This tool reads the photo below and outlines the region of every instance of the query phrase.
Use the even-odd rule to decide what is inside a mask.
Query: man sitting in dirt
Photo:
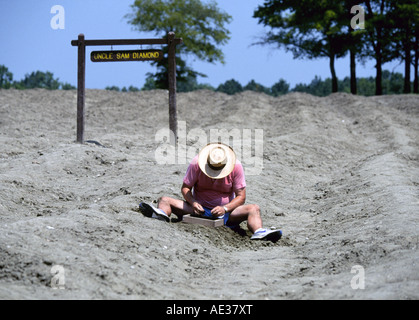
[[[280,239],[282,234],[280,230],[273,230],[262,228],[262,222],[259,205],[253,204],[245,204],[246,194],[246,185],[243,167],[232,148],[222,143],[210,143],[201,150],[197,156],[191,161],[184,178],[181,191],[185,201],[167,197],[160,197],[157,208],[145,203],[140,203],[140,209],[146,216],[168,221],[173,212],[181,219],[183,215],[188,214],[199,216],[211,219],[224,219],[224,225],[233,229],[238,228],[240,223],[247,220],[248,229],[253,233],[251,240],[270,240],[275,242]]]

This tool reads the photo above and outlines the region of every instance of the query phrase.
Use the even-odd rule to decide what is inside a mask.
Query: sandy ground
[[[76,91],[16,90],[0,90],[0,299],[356,299],[419,299],[419,96],[409,95],[374,97],[356,97],[342,93],[323,98],[297,93],[275,98],[252,92],[246,92],[233,96],[207,91],[177,94],[182,143],[186,142],[186,156],[192,155],[214,128],[234,134],[243,147],[251,143],[253,152],[250,158],[241,150],[236,150],[244,165],[247,176],[247,203],[257,203],[261,207],[265,227],[280,227],[284,235],[277,243],[251,241],[245,222],[240,226],[248,233],[242,236],[224,227],[216,229],[185,224],[174,220],[170,223],[144,217],[137,209],[141,201],[154,202],[161,196],[181,197],[180,188],[187,165],[182,148],[176,149],[177,160],[171,164],[161,164],[162,150],[170,150],[160,136],[168,126],[168,94],[164,91],[129,93],[88,90],[86,97],[86,140],[96,140],[104,146],[76,143]]]

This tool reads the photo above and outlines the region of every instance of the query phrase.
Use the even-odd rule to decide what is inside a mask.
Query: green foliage
[[[331,85],[330,87],[331,80],[332,79],[328,78],[324,81],[322,81],[320,77],[316,76],[315,77],[311,82],[310,84],[297,84],[292,91],[295,92],[304,92],[317,96],[325,96],[329,95],[332,91],[331,90]]]
[[[194,80],[189,82],[178,85],[178,92],[187,92],[202,89],[206,89],[233,95],[247,90],[264,93],[275,97],[286,94],[290,92],[303,92],[322,97],[332,94],[331,86],[332,78],[327,78],[323,80],[317,76],[308,84],[298,83],[294,88],[290,89],[290,85],[282,78],[270,88],[265,87],[252,79],[247,85],[243,86],[235,79],[231,79],[220,85],[215,89],[209,85],[199,84]],[[403,75],[385,70],[383,73],[383,94],[403,94]],[[365,96],[371,96],[375,95],[375,77],[357,78],[358,94]],[[343,92],[350,93],[350,78],[346,77],[338,82],[338,91]],[[153,78],[148,78],[142,90],[151,90],[156,89]]]
[[[122,90],[117,86],[109,86],[105,87],[105,90],[111,91],[115,91],[119,92]]]
[[[131,85],[130,87],[129,85],[128,91],[131,92],[139,92],[140,90],[140,89]]]
[[[259,23],[271,28],[258,44],[265,45],[273,44],[292,52],[295,58],[306,58],[313,59],[325,57],[329,58],[332,77],[332,89],[335,93],[338,89],[337,80],[334,64],[336,58],[346,55],[348,38],[347,34],[342,31],[344,23],[345,8],[340,1],[330,0],[303,0],[299,1],[289,0],[267,0],[264,4],[258,7],[255,11],[253,17],[257,19]]]
[[[0,65],[0,88],[3,88],[7,89],[11,87],[13,79],[13,74],[10,72],[9,71],[7,67],[3,65]]]
[[[393,59],[404,61],[405,65],[405,74],[403,88],[403,93],[410,93],[412,88],[410,84],[411,68],[412,61],[413,62],[416,74],[418,71],[419,35],[419,2],[416,0],[400,0],[396,1],[390,1],[390,6],[386,21],[390,27],[391,37],[390,36],[391,41],[390,60]],[[417,74],[416,75],[416,82],[417,80]]]
[[[186,56],[192,56],[200,60],[212,63],[219,62],[224,63],[224,56],[219,46],[226,44],[229,39],[230,32],[225,28],[225,24],[231,23],[231,16],[219,9],[215,1],[211,1],[204,3],[199,0],[136,0],[132,6],[133,13],[126,16],[131,24],[140,32],[154,32],[155,36],[166,37],[169,32],[174,32],[176,36],[183,39],[183,45],[177,46],[177,82],[189,82],[192,78],[196,78],[200,74],[187,66],[186,61],[181,57]],[[151,63],[159,70],[154,74],[148,76],[154,77],[156,88],[164,89],[168,89],[167,72],[168,68],[167,49],[166,45],[163,50],[165,58],[160,61]]]
[[[243,91],[250,90],[250,91],[261,92],[268,94],[270,93],[270,89],[265,87],[262,85],[255,82],[255,80],[251,80],[247,85],[243,87]]]
[[[210,90],[214,91],[215,90],[211,85],[207,84],[199,84],[196,79],[196,77],[190,77],[185,80],[187,81],[177,82],[177,91],[180,92],[189,92],[204,89]]]
[[[295,58],[302,58],[315,59],[321,57],[328,57],[330,61],[332,92],[341,90],[342,83],[338,81],[334,66],[335,59],[343,57],[350,51],[351,92],[356,92],[355,77],[356,61],[363,63],[368,59],[374,59],[376,63],[375,94],[380,95],[389,90],[386,86],[382,65],[387,62],[397,59],[405,62],[405,69],[403,89],[404,94],[411,92],[411,68],[413,64],[415,78],[414,91],[419,94],[418,74],[419,64],[419,2],[415,0],[367,0],[363,1],[351,0],[303,0],[299,1],[289,0],[266,0],[254,12],[253,17],[257,19],[259,23],[269,28],[264,37],[256,44],[267,45],[274,45],[292,52]],[[350,12],[354,5],[361,5],[365,12],[365,29],[359,30],[353,30],[350,25],[351,19],[355,17]],[[310,86],[314,88],[318,86],[319,79],[314,79]],[[322,88],[319,94],[326,93]]]
[[[145,83],[142,89],[144,91],[153,90],[157,89],[156,82],[154,79],[153,75],[149,75],[146,79]]]
[[[68,83],[62,83],[61,85],[61,89],[64,90],[73,90],[77,89],[76,87]]]
[[[224,83],[219,85],[215,91],[233,95],[248,90],[250,91],[261,92],[275,97],[286,94],[290,92],[303,92],[322,97],[330,95],[332,93],[331,86],[332,78],[327,78],[323,80],[317,76],[308,84],[299,83],[290,91],[290,85],[283,79],[281,79],[270,88],[265,87],[255,82],[255,80],[251,80],[244,88],[237,80],[233,79],[229,80]],[[392,72],[385,70],[383,73],[383,94],[402,94],[404,79],[402,74]],[[366,78],[358,78],[357,81],[358,91],[360,95],[369,96],[375,95],[375,77],[368,77]],[[343,92],[350,93],[350,77],[345,77],[344,79],[338,81],[338,91]]]
[[[289,92],[289,85],[284,79],[280,79],[279,81],[272,86],[271,91],[271,95],[276,96],[283,95]]]
[[[310,84],[298,84],[290,91],[297,92],[305,92],[317,96],[326,96],[332,93],[330,87],[331,79],[327,78],[324,80],[316,76]],[[383,70],[383,94],[402,94],[403,92],[404,78],[402,74]],[[368,77],[366,78],[358,78],[357,80],[358,94],[365,96],[371,96],[375,95],[375,77]],[[339,81],[339,91],[350,93],[350,81],[349,77],[345,77],[343,80]]]
[[[111,91],[124,92],[136,92],[140,91],[140,89],[136,87],[132,86],[130,86],[127,88],[124,86],[122,89],[117,86],[108,86],[104,88],[106,89],[105,90]]]
[[[230,95],[234,95],[235,94],[243,91],[243,88],[241,84],[237,81],[233,79],[227,81],[223,84],[220,84],[216,90],[218,92],[222,92]]]
[[[253,80],[243,87],[237,80],[233,79],[229,80],[215,88],[208,84],[199,84],[194,77],[190,77],[185,82],[177,83],[177,92],[188,92],[203,89],[225,93],[231,95],[242,92],[247,90],[264,93],[275,97],[286,94],[290,92],[305,92],[317,96],[326,96],[332,93],[331,86],[331,78],[322,79],[317,76],[308,84],[297,84],[294,88],[290,90],[290,85],[282,78],[270,88],[264,86]],[[39,71],[27,74],[22,81],[13,81],[13,74],[9,72],[7,67],[0,65],[0,88],[5,89],[13,88],[18,89],[39,88],[52,89],[73,90],[77,88],[67,83],[60,83],[58,79],[54,79],[53,74],[49,72],[44,73]],[[402,94],[404,91],[404,78],[402,74],[384,70],[382,74],[383,82],[383,94]],[[375,80],[372,76],[367,78],[357,78],[358,94],[368,96],[375,95]],[[132,86],[120,88],[117,86],[106,86],[106,90],[121,92],[136,92],[141,91],[136,87]],[[153,76],[150,74],[141,90],[153,90],[158,88]],[[339,91],[350,93],[350,79],[347,77],[338,82]]]
[[[53,73],[47,71],[47,72],[36,71],[25,75],[24,79],[20,81],[13,81],[13,75],[6,66],[0,64],[0,88],[7,89],[13,88],[22,90],[25,89],[42,88],[50,90],[62,89],[63,90],[72,90],[77,88],[68,83],[63,83],[59,82],[59,78],[55,79]]]
[[[61,83],[57,80],[59,79],[54,79],[53,75],[50,71],[45,73],[40,71],[35,71],[37,72],[33,72],[30,74],[26,74],[24,79],[20,82],[20,85],[26,89],[39,88],[49,89],[52,90],[59,89]]]

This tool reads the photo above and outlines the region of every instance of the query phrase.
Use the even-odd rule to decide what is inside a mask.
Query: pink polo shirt
[[[242,164],[237,159],[233,171],[227,177],[220,179],[214,179],[210,178],[203,173],[199,167],[198,160],[198,155],[190,163],[183,181],[188,187],[193,188],[193,195],[197,202],[204,206],[212,209],[217,206],[223,206],[234,200],[236,190],[246,187],[244,171]]]

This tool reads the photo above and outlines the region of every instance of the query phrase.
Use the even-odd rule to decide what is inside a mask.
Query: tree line
[[[265,0],[263,5],[258,6],[254,11],[253,16],[259,23],[270,30],[253,45],[271,45],[292,52],[296,59],[309,59],[328,58],[331,72],[330,91],[336,92],[349,81],[350,92],[354,94],[365,92],[356,76],[356,68],[358,63],[364,64],[367,60],[376,60],[376,73],[373,94],[380,95],[388,91],[388,74],[383,71],[383,64],[396,60],[404,63],[405,69],[403,77],[403,93],[419,92],[418,70],[419,66],[419,2],[415,0],[298,0]],[[126,16],[130,24],[139,31],[154,32],[156,36],[165,37],[169,31],[184,39],[184,45],[179,46],[177,52],[177,68],[178,82],[186,84],[196,82],[197,76],[206,76],[190,67],[183,56],[187,56],[212,63],[219,62],[224,63],[224,56],[220,46],[226,44],[230,38],[230,32],[225,26],[233,20],[230,15],[220,9],[214,1],[204,2],[200,0],[136,0],[132,6],[132,13]],[[168,88],[167,70],[168,62],[166,58],[153,64],[157,67],[157,72],[148,74],[148,85],[164,89]],[[349,78],[339,81],[335,68],[335,60],[349,55],[350,73]],[[413,66],[414,72],[414,81],[411,85],[411,70]]]
[[[228,80],[216,87],[206,84],[199,84],[194,80],[177,83],[177,92],[188,92],[205,89],[217,92],[222,92],[231,95],[246,91],[252,91],[264,93],[275,97],[292,92],[303,92],[318,96],[326,96],[332,93],[331,87],[332,79],[330,78],[322,79],[316,76],[309,84],[298,83],[292,89],[286,80],[281,79],[270,87],[267,87],[252,80],[245,85],[234,79]],[[21,81],[14,81],[12,73],[8,71],[7,67],[0,65],[0,88],[5,89],[25,89],[42,88],[52,90],[72,90],[77,88],[70,84],[60,82],[58,78],[54,78],[54,73],[37,71],[26,75]],[[396,73],[385,70],[383,72],[383,94],[402,94],[404,87],[404,76],[400,73]],[[366,96],[370,96],[375,95],[375,80],[373,77],[357,78],[358,94]],[[108,86],[104,89],[108,90],[122,92],[134,92],[158,89],[155,82],[150,77],[141,89],[132,85],[128,87]],[[338,91],[350,93],[351,91],[350,77],[346,77],[342,80],[338,80]]]
[[[42,88],[52,90],[60,89],[65,90],[69,90],[77,88],[68,83],[64,83],[60,82],[58,78],[54,78],[54,74],[48,71],[46,72],[37,71],[25,75],[24,79],[19,81],[13,80],[13,73],[9,71],[7,67],[3,65],[0,65],[0,88],[4,89],[8,89],[12,88],[17,89],[25,89]]]
[[[408,93],[412,92],[419,93],[419,81],[418,77],[419,59],[419,2],[415,0],[369,0],[365,1],[353,0],[302,0],[298,1],[288,0],[266,0],[264,4],[258,7],[254,12],[254,17],[261,24],[271,29],[258,43],[262,45],[274,45],[292,52],[295,58],[304,58],[313,59],[325,57],[330,61],[331,82],[332,92],[336,92],[340,89],[334,65],[336,59],[350,55],[350,84],[352,93],[357,94],[356,67],[357,62],[363,63],[367,60],[372,59],[376,61],[375,94],[380,95],[384,93],[383,83],[384,79],[382,67],[384,63],[397,60],[404,64],[405,68],[404,75],[403,92]],[[411,82],[411,70],[413,66],[414,72],[414,83],[412,89]],[[358,12],[358,22],[352,23],[354,18],[353,12]]]
[[[252,91],[264,93],[275,97],[292,92],[303,92],[322,97],[332,94],[332,78],[327,78],[323,80],[317,76],[308,84],[300,83],[296,84],[293,89],[286,80],[281,79],[270,87],[267,87],[252,80],[245,85],[234,79],[229,80],[221,84],[217,88],[207,84],[197,84],[196,82],[179,84],[177,90],[180,92],[187,92],[204,89],[225,93],[231,95],[246,91]],[[385,69],[382,73],[383,80],[382,83],[382,94],[402,94],[404,87],[404,78],[401,73],[391,72]],[[358,90],[358,95],[371,96],[375,95],[375,77],[364,77],[356,79]],[[343,79],[338,81],[338,91],[341,92],[351,93],[351,80],[348,76]],[[150,90],[157,89],[148,83],[140,90]]]
[[[322,95],[328,92],[346,91],[356,94],[371,95],[371,78],[358,79],[356,75],[357,64],[363,64],[370,59],[375,61],[376,75],[374,79],[374,94],[400,93],[400,74],[390,73],[382,69],[386,62],[397,61],[404,64],[402,93],[419,93],[419,2],[415,0],[298,0],[265,0],[263,4],[254,9],[253,16],[258,22],[269,29],[254,45],[274,46],[292,52],[296,59],[308,59],[329,58],[331,78],[323,80],[316,78],[308,85],[297,85],[293,90],[310,90]],[[183,39],[183,45],[178,45],[176,58],[178,91],[188,91],[203,88],[213,89],[207,85],[197,84],[197,78],[206,76],[191,67],[185,57],[196,59],[210,63],[225,63],[224,55],[220,47],[228,42],[231,34],[226,25],[232,21],[232,17],[218,7],[216,1],[186,0],[136,0],[131,6],[133,12],[125,16],[133,27],[141,32],[152,32],[159,37],[166,37],[169,32],[174,32]],[[48,89],[61,88],[72,88],[71,84],[61,83],[50,73],[36,72],[25,76],[23,80],[15,82],[7,69],[1,70],[0,87],[31,88],[37,83]],[[155,73],[148,73],[144,90],[168,88],[168,69],[167,46],[163,46],[164,59],[152,63],[157,69]],[[350,75],[342,80],[338,78],[335,68],[335,60],[349,55]],[[277,89],[273,88],[264,89],[259,85],[250,83],[244,87],[254,87],[274,95]],[[230,87],[240,88],[233,82],[220,85],[216,90],[231,91]],[[411,84],[412,67],[414,74],[414,80]],[[136,90],[135,86],[126,89],[127,91]],[[323,88],[327,83],[331,89]]]

